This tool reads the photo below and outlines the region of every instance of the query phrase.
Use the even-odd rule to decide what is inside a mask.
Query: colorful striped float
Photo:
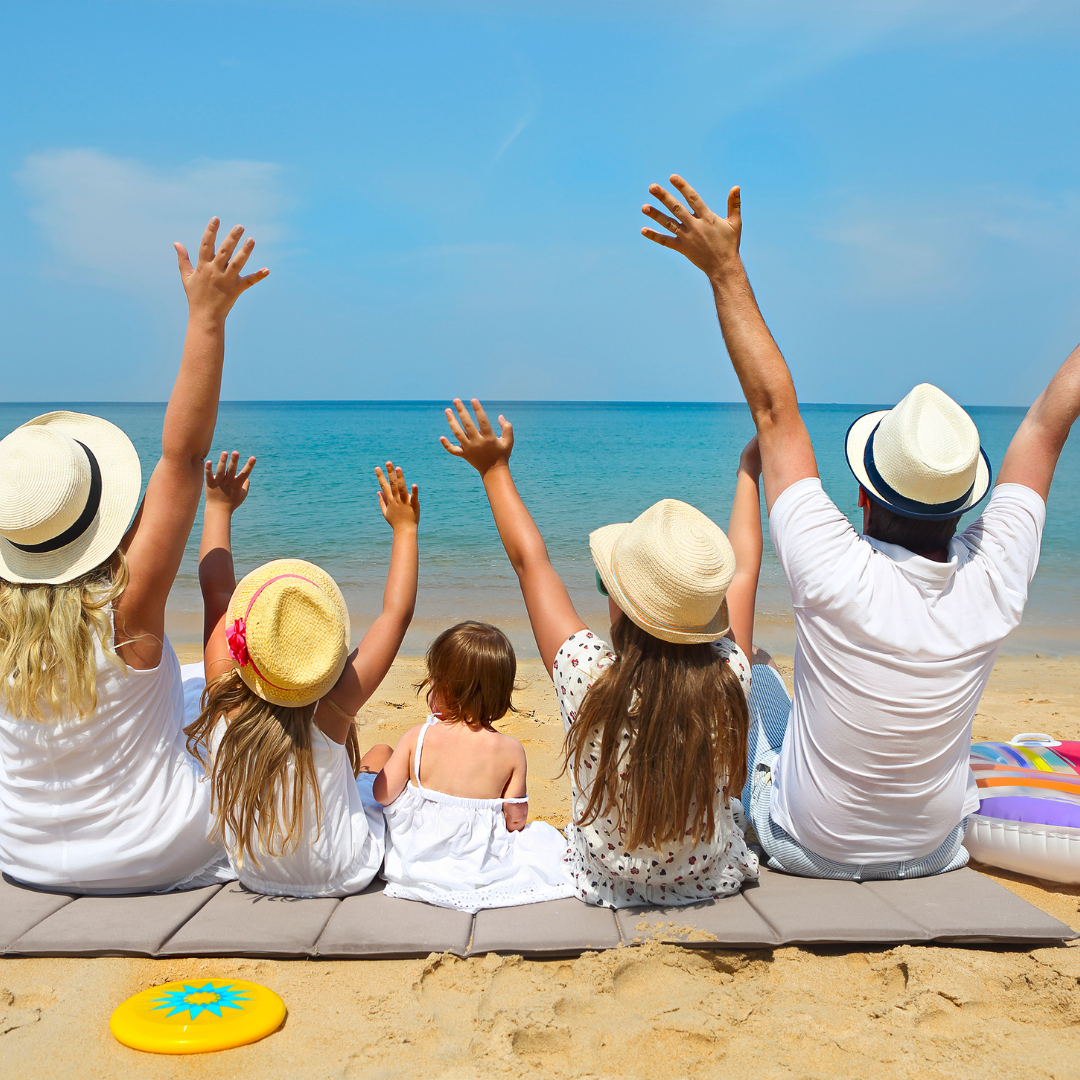
[[[1010,743],[978,742],[971,747],[970,765],[979,788],[980,808],[970,819],[964,844],[973,858],[981,862],[1030,876],[1062,882],[1080,883],[1080,742],[1062,742],[1042,733],[1028,733],[1016,736]]]

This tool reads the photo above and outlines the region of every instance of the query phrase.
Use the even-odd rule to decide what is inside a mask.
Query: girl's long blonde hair
[[[71,715],[85,717],[93,713],[97,704],[97,662],[94,642],[99,640],[105,655],[123,669],[124,665],[110,640],[110,607],[126,588],[129,577],[125,554],[118,548],[108,561],[72,581],[57,585],[12,583],[0,579],[0,701],[8,715],[40,722]]]
[[[214,823],[211,839],[223,840],[227,831],[236,839],[234,856],[240,866],[246,856],[257,868],[259,855],[280,856],[295,850],[300,843],[304,817],[304,800],[310,795],[314,800],[314,815],[321,830],[321,804],[312,751],[311,726],[318,702],[300,708],[275,705],[257,697],[234,669],[208,683],[203,693],[201,715],[186,729],[188,750],[202,762],[209,775]],[[355,728],[351,726],[345,743],[355,778],[361,772],[359,743]],[[214,729],[223,717],[226,729],[212,754],[211,746]]]
[[[597,678],[585,697],[577,718],[566,735],[565,760],[576,776],[591,774],[593,780],[579,824],[588,824],[603,816],[614,815],[629,851],[643,846],[656,850],[669,843],[710,841],[716,832],[715,808],[718,792],[726,806],[729,793],[739,791],[745,782],[749,713],[745,695],[734,672],[712,644],[673,644],[653,637],[624,617],[612,629],[612,642],[619,658]]]

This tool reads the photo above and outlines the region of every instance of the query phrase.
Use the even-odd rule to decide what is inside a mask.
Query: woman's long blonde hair
[[[716,832],[715,808],[718,792],[726,806],[729,793],[739,791],[745,782],[749,713],[745,695],[734,672],[712,644],[674,644],[657,639],[624,617],[612,628],[612,642],[619,658],[598,677],[587,693],[565,741],[565,760],[576,776],[592,775],[587,801],[578,824],[588,824],[603,816],[613,815],[628,850],[644,847],[656,850],[669,843],[710,841]]]
[[[260,854],[278,857],[295,850],[300,843],[304,817],[304,798],[313,797],[315,818],[321,830],[321,804],[312,751],[311,727],[318,702],[300,708],[275,705],[257,697],[234,669],[208,683],[203,693],[200,716],[186,728],[188,750],[201,761],[209,775],[214,823],[211,839],[223,841],[226,831],[235,838],[235,858],[241,866],[246,856],[258,868]],[[355,728],[351,726],[345,743],[355,778],[360,772],[360,748]],[[210,753],[214,729],[224,717],[225,729],[215,749]]]
[[[106,656],[120,667],[124,667],[111,640],[110,607],[126,588],[129,578],[125,554],[118,548],[108,561],[72,581],[57,585],[12,583],[0,579],[0,701],[8,715],[40,722],[72,715],[85,717],[93,713],[97,704],[97,663],[94,640],[99,641]]]

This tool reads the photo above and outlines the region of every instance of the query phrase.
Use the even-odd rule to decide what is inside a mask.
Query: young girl
[[[48,412],[17,429],[0,442],[0,868],[21,881],[52,889],[102,894],[190,886],[230,877],[220,846],[208,841],[209,799],[198,765],[185,752],[183,699],[179,663],[164,633],[166,604],[198,506],[204,458],[209,451],[216,420],[227,316],[238,296],[269,271],[240,275],[255,242],[240,243],[243,228],[234,227],[215,252],[218,218],[213,218],[202,239],[195,268],[182,245],[176,247],[190,314],[180,370],[164,417],[161,454],[138,511],[142,472],[136,450],[123,431],[101,418],[70,412]]]
[[[520,582],[538,648],[554,682],[566,733],[566,760],[571,773],[574,819],[568,827],[570,863],[580,899],[592,904],[625,907],[650,904],[677,905],[737,892],[744,880],[757,878],[758,865],[732,815],[732,797],[745,779],[750,665],[742,648],[726,636],[732,624],[749,650],[757,565],[730,589],[738,573],[736,556],[723,532],[695,508],[671,499],[653,505],[630,524],[609,525],[590,534],[599,590],[609,598],[613,650],[587,630],[550,562],[541,535],[518,494],[508,467],[514,438],[511,425],[500,415],[501,434],[496,435],[479,403],[474,398],[475,421],[459,399],[446,413],[458,446],[442,437],[444,448],[472,464],[480,473],[502,541]],[[760,514],[743,485],[732,515]],[[736,608],[729,620],[727,596]]]
[[[409,493],[401,470],[386,462],[386,474],[377,468],[380,508],[394,535],[382,612],[350,656],[350,616],[335,581],[314,564],[293,558],[262,565],[235,585],[231,545],[231,515],[246,499],[254,457],[238,472],[239,454],[222,455],[215,471],[206,465],[206,503],[199,569],[203,594],[206,686],[201,714],[188,729],[189,747],[208,767],[215,835],[222,837],[236,876],[254,892],[302,897],[348,895],[367,887],[382,863],[384,829],[381,808],[371,797],[372,772],[360,755],[353,718],[387,674],[412,618],[417,589],[419,500],[416,484]],[[374,769],[386,759],[385,747]]]
[[[467,621],[445,631],[429,646],[424,687],[431,713],[426,724],[408,730],[374,783],[374,797],[383,804],[387,827],[385,864],[386,894],[472,912],[485,908],[509,906],[573,896],[576,890],[565,869],[566,841],[553,827],[541,821],[527,825],[526,752],[517,740],[497,732],[493,725],[511,709],[517,659],[508,638],[494,626]]]

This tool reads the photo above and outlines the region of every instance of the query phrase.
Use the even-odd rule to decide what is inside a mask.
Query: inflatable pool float
[[[1066,883],[1080,883],[1080,742],[1059,741],[1041,733],[1017,735],[1010,743],[978,742],[971,747],[970,765],[979,788],[980,810],[970,818],[964,845],[973,858],[983,863],[1027,875]]]
[[[198,1053],[228,1049],[256,1041],[278,1029],[287,1014],[282,998],[266,987],[242,980],[194,979],[163,984],[138,993],[117,1007],[110,1020],[110,1029],[119,1042],[138,1050],[168,1054]]]

